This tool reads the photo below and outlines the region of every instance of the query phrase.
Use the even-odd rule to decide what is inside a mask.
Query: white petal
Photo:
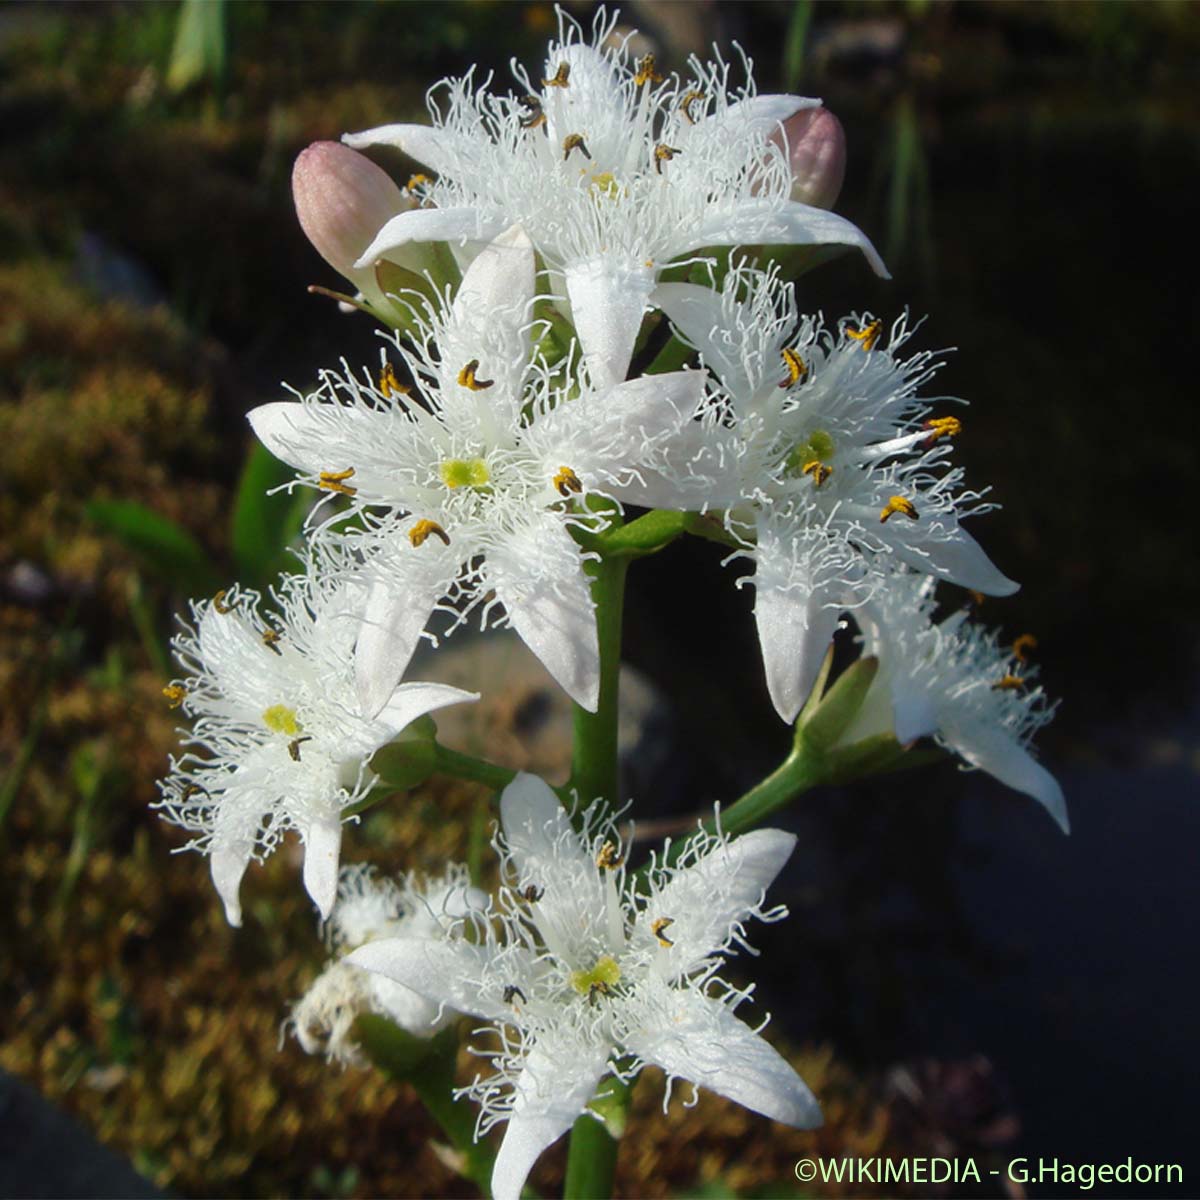
[[[342,833],[340,817],[336,813],[326,815],[311,821],[303,831],[304,851],[303,878],[306,890],[314,902],[323,920],[328,919],[336,902],[340,851]]]
[[[595,876],[599,881],[599,873],[580,837],[575,831],[565,808],[550,787],[538,776],[522,772],[503,790],[500,804],[501,824],[520,888],[532,883],[542,886],[556,877],[581,872]]]
[[[720,377],[726,389],[735,396],[749,395],[752,390],[741,355],[731,352],[737,345],[737,340],[731,343],[724,325],[721,294],[711,288],[685,283],[664,283],[655,288],[650,298],[651,304],[662,309],[683,338],[703,356],[705,365]]]
[[[371,266],[397,248],[411,242],[485,240],[493,239],[506,227],[502,220],[485,221],[477,209],[463,207],[442,209],[430,208],[415,209],[399,214],[386,223],[354,266],[359,268]]]
[[[1070,825],[1063,792],[1055,777],[1027,751],[1016,738],[999,728],[985,731],[980,729],[960,730],[948,719],[941,730],[945,740],[964,760],[991,775],[1004,784],[1037,800],[1045,807],[1064,833],[1070,833]]]
[[[384,741],[396,735],[420,716],[452,704],[478,700],[481,695],[447,685],[430,682],[415,682],[400,685],[374,720],[383,727],[381,734]]]
[[[508,613],[511,625],[576,704],[594,713],[599,697],[599,655],[594,606],[582,559],[582,553],[555,516],[542,514],[515,530],[489,552],[485,575]]]
[[[403,550],[389,560],[387,571],[372,582],[363,614],[363,624],[355,649],[355,669],[357,693],[362,714],[370,720],[387,705],[405,671],[435,604],[448,588],[457,573],[460,559],[432,539],[410,552]]]
[[[197,632],[198,655],[219,685],[222,697],[240,718],[258,722],[262,710],[286,696],[290,680],[286,668],[263,642],[261,636],[252,625],[237,609],[222,613],[211,603],[201,618]]]
[[[768,94],[754,96],[731,104],[722,112],[715,113],[704,122],[703,126],[726,126],[745,137],[768,136],[774,132],[779,124],[802,110],[821,106],[821,100],[786,94]]]
[[[535,295],[535,258],[532,243],[519,225],[514,225],[486,244],[465,272],[453,303],[453,313],[456,320],[495,319],[496,314],[504,314],[513,325],[512,336],[528,321],[527,313]]]
[[[407,124],[390,124],[355,133],[342,135],[343,143],[358,150],[375,145],[389,145],[397,148],[410,157],[437,172],[442,172],[452,161],[445,133],[441,130],[427,125]]]
[[[808,245],[841,244],[855,246],[862,250],[876,274],[884,278],[891,278],[884,263],[868,237],[851,222],[831,212],[792,201],[782,206],[765,200],[744,203],[731,212],[717,212],[681,237],[676,253],[705,246],[752,244],[756,243]]]
[[[576,1040],[559,1045],[543,1036],[527,1055],[522,1073],[516,1080],[513,1108],[493,1170],[492,1189],[494,1200],[518,1200],[529,1173],[540,1154],[566,1132],[583,1112],[594,1093],[607,1065],[608,1048],[582,1045]]]
[[[406,987],[438,1004],[443,1003],[459,1012],[487,1019],[511,1019],[511,1009],[503,1002],[501,985],[485,987],[493,959],[493,952],[488,946],[444,939],[381,938],[356,949],[343,960],[365,970],[377,973]]]
[[[648,1062],[657,1064],[670,1074],[703,1086],[765,1116],[802,1129],[816,1128],[823,1122],[817,1099],[790,1065],[769,1044],[720,1003],[688,990],[669,990],[669,1002],[661,1006],[659,1021],[623,1038],[625,1045]]]
[[[576,331],[593,383],[597,388],[608,387],[624,380],[655,279],[654,269],[604,258],[566,266],[564,275]]]
[[[726,944],[737,926],[762,902],[765,893],[793,851],[797,839],[794,835],[773,828],[752,831],[716,848],[694,864],[679,871],[648,904],[640,915],[634,936],[638,941],[658,946],[659,971],[668,981],[683,975]],[[669,919],[672,923],[661,932],[674,944],[668,947],[661,946],[651,926],[658,919]]]
[[[892,726],[896,740],[903,745],[933,734],[938,729],[938,717],[933,699],[926,687],[898,672],[891,684],[892,714],[893,719]]]
[[[248,839],[230,839],[214,842],[210,857],[210,871],[216,890],[223,903],[228,923],[234,927],[242,926],[242,912],[239,899],[240,883],[248,866],[252,854],[253,842]]]
[[[363,467],[363,448],[375,452],[396,442],[406,431],[391,413],[369,409],[361,404],[346,406],[280,401],[259,406],[249,412],[247,417],[257,437],[272,454],[297,470],[313,476],[324,470],[338,471],[354,467],[353,483],[361,500],[380,498],[394,501],[396,491],[393,479],[383,469]]]
[[[823,659],[837,629],[840,611],[829,603],[831,597],[825,589],[813,591],[799,586],[784,587],[775,585],[762,569],[760,543],[760,568],[755,577],[755,619],[762,652],[769,694],[780,717],[789,724],[794,722],[813,687]]]
[[[1016,593],[1020,585],[1003,575],[990,560],[977,541],[960,527],[951,541],[923,541],[910,539],[891,543],[898,557],[919,571],[930,574],[987,595],[1004,596]]]
[[[533,884],[542,894],[532,905],[532,914],[550,950],[561,958],[571,959],[574,948],[591,926],[599,924],[605,911],[605,891],[598,867],[573,827],[560,801],[541,778],[522,772],[505,788],[501,798],[501,823],[519,891]]]

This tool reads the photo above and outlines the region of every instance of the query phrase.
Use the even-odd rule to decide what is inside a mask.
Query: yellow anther
[[[195,795],[201,794],[207,797],[209,794],[207,790],[198,784],[189,784],[183,790],[181,797],[185,802]]]
[[[1013,656],[1022,663],[1028,662],[1030,652],[1036,648],[1038,644],[1037,638],[1031,634],[1022,634],[1015,639],[1011,648]]]
[[[784,387],[793,385],[806,378],[809,372],[808,366],[796,350],[789,348],[784,348],[781,353],[788,372],[788,377],[780,386]]]
[[[493,386],[494,380],[481,380],[476,377],[476,373],[479,367],[479,360],[475,359],[467,363],[458,374],[457,381],[459,385],[473,391],[484,390]]]
[[[307,741],[312,740],[311,736],[297,737],[289,743],[288,748],[289,755],[294,762],[301,762],[300,750],[300,746]]]
[[[864,351],[871,351],[878,339],[882,329],[881,321],[873,320],[862,329],[846,328],[845,332],[848,337],[859,342]]]
[[[262,643],[278,655],[282,655],[282,651],[279,649],[278,644],[281,636],[278,631],[271,629],[266,629],[262,635]]]
[[[803,465],[802,470],[802,475],[812,475],[815,486],[819,488],[833,473],[833,468],[817,460],[813,460]]]
[[[557,68],[555,75],[551,78],[542,80],[544,86],[549,87],[560,87],[564,88],[569,86],[570,67],[569,63],[563,62]]]
[[[357,494],[357,488],[348,485],[344,482],[355,474],[355,468],[350,468],[339,472],[320,472],[317,485],[322,489],[352,497]]]
[[[654,154],[654,162],[656,173],[661,174],[662,170],[662,163],[669,161],[675,157],[680,151],[665,144],[660,144],[655,147]]]
[[[385,399],[389,399],[397,395],[407,395],[411,393],[411,388],[400,383],[393,366],[390,362],[385,362],[380,372],[378,389]]]
[[[611,870],[616,868],[619,864],[617,858],[617,847],[611,842],[606,841],[601,847],[596,859],[596,864],[598,868]]]
[[[186,691],[182,686],[176,685],[170,685],[163,687],[162,692],[168,703],[169,709],[175,709],[180,707],[186,695]]]
[[[673,941],[664,935],[664,930],[674,924],[674,919],[667,917],[660,917],[653,921],[651,927],[652,932],[661,946],[670,947],[674,945]]]
[[[689,90],[681,99],[679,105],[679,109],[689,124],[696,124],[695,119],[691,112],[692,105],[697,102],[704,99],[704,93],[697,90]]]
[[[434,182],[431,177],[423,173],[415,173],[410,177],[406,186],[407,190],[414,191],[419,188],[431,186]]]
[[[926,440],[927,444],[931,445],[943,437],[952,437],[957,435],[961,432],[962,426],[961,421],[954,417],[943,417],[928,420],[924,422],[924,428],[930,431],[930,435]]]
[[[215,594],[212,601],[212,606],[218,613],[223,615],[232,612],[235,606],[224,602],[227,594],[227,590],[223,589]]]
[[[662,82],[663,76],[655,71],[656,63],[654,54],[647,54],[636,63],[636,73],[634,79],[635,86],[641,87],[647,83],[653,83]]]
[[[297,737],[302,731],[295,710],[282,704],[277,704],[269,707],[262,713],[262,720],[267,727],[274,732],[281,733],[293,738]]]
[[[481,457],[471,459],[448,459],[439,464],[439,475],[443,483],[449,488],[454,489],[460,487],[484,487],[490,483],[490,472],[486,462]]]
[[[419,547],[432,535],[437,537],[446,545],[450,544],[450,537],[439,524],[429,519],[421,519],[416,522],[408,532],[409,540],[414,547]]]
[[[911,501],[901,496],[892,496],[881,511],[880,516],[881,523],[885,523],[895,514],[899,513],[913,520],[918,519],[918,512]]]
[[[573,470],[567,466],[560,466],[552,481],[557,492],[565,498],[571,494],[577,494],[583,491],[583,485]]]
[[[546,119],[540,99],[535,96],[530,95],[522,97],[518,101],[519,106],[526,111],[518,119],[519,126],[524,129],[534,129],[545,123]]]
[[[580,150],[586,158],[590,159],[592,157],[587,149],[581,134],[577,133],[567,135],[562,144],[564,162],[568,158],[571,152],[576,149]]]
[[[999,680],[991,685],[993,690],[1013,691],[1021,689],[1024,686],[1025,680],[1018,676],[1010,674],[1006,674]]]

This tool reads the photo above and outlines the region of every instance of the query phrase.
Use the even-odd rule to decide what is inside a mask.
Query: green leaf
[[[688,514],[669,510],[655,510],[651,511],[623,526],[616,526],[596,538],[597,546],[603,554],[639,557],[657,552],[681,535],[687,526]]]
[[[246,460],[238,486],[231,521],[231,545],[238,578],[248,585],[260,585],[271,582],[287,565],[286,547],[297,536],[312,499],[304,490],[294,494],[279,492],[268,496],[268,491],[294,478],[294,471],[276,458],[260,443],[255,442]]]
[[[224,0],[181,0],[175,39],[166,75],[166,85],[171,92],[178,93],[205,78],[219,87],[224,74],[226,55],[226,32]]]
[[[790,93],[797,92],[803,71],[808,30],[812,15],[812,0],[795,0],[784,38],[783,61],[783,69],[784,91]]]
[[[433,1038],[422,1038],[408,1032],[387,1018],[366,1012],[357,1017],[354,1027],[355,1039],[374,1064],[392,1078],[399,1080],[409,1080],[418,1069],[427,1067],[436,1056],[457,1052],[457,1037],[450,1029]]]
[[[437,765],[436,724],[426,713],[406,727],[392,742],[376,751],[370,762],[371,769],[393,790],[408,790],[421,784],[432,774]]]
[[[95,500],[87,505],[85,510],[87,517],[140,557],[150,569],[171,583],[195,592],[211,591],[216,585],[217,574],[211,561],[193,536],[177,523],[134,501],[122,500]]]
[[[820,751],[828,751],[834,747],[860,710],[878,670],[878,658],[868,656],[859,659],[843,672],[811,712],[797,723],[797,738]]]

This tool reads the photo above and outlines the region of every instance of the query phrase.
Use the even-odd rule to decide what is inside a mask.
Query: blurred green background
[[[949,767],[814,802],[792,820],[805,842],[785,888],[793,919],[762,934],[762,994],[828,1112],[822,1135],[787,1135],[709,1097],[669,1128],[645,1085],[636,1135],[623,1149],[619,1187],[628,1194],[785,1195],[801,1153],[1071,1151],[1200,1163],[1182,1140],[1196,1101],[1197,1032],[1187,1002],[1198,980],[1195,785],[1200,756],[1197,654],[1195,271],[1191,264],[1199,145],[1200,9],[1187,3],[1183,2],[633,3],[621,15],[654,41],[662,67],[737,39],[755,60],[758,88],[821,95],[847,127],[850,168],[838,209],[871,233],[895,276],[883,284],[850,255],[805,277],[802,302],[825,312],[929,313],[916,345],[955,348],[938,386],[972,401],[956,454],[1004,507],[974,530],[1022,593],[982,607],[981,620],[1037,635],[1044,682],[1065,705],[1039,744],[1066,787],[1077,834],[1064,842],[1029,804]],[[302,237],[289,201],[290,164],[308,142],[422,114],[426,86],[477,61],[506,82],[510,56],[535,67],[556,19],[549,4],[475,3],[6,4],[0,11],[0,808],[3,1066],[73,1114],[159,1187],[189,1195],[451,1195],[469,1191],[426,1144],[431,1129],[412,1096],[369,1073],[330,1071],[278,1040],[278,1026],[325,956],[287,853],[251,876],[246,929],[226,929],[204,868],[147,809],[174,738],[161,693],[173,612],[230,579],[269,580],[302,512],[262,489],[285,478],[265,455],[252,455],[244,412],[340,358],[375,358],[374,330],[304,289],[341,284]],[[736,592],[709,545],[677,545],[633,573],[626,653],[667,699],[662,764],[637,773],[639,818],[690,813],[735,796],[780,755],[784,736],[761,688],[748,591]],[[365,822],[349,853],[395,870],[462,856],[477,791],[436,783]],[[562,1161],[551,1155],[537,1180],[552,1189]],[[410,164],[378,154],[402,182]]]

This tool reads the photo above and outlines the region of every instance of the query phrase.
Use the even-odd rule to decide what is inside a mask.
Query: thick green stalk
[[[600,1121],[584,1114],[576,1120],[572,1130],[563,1192],[564,1200],[602,1200],[612,1195],[618,1145]]]
[[[451,749],[438,742],[435,746],[435,759],[433,770],[460,779],[481,783],[498,791],[503,790],[512,780],[518,772]]]
[[[574,709],[574,737],[571,784],[584,806],[599,797],[609,807],[618,801],[617,729],[623,600],[628,558],[619,555],[587,564],[595,603],[600,666],[599,704],[594,714],[577,705]],[[583,1115],[576,1120],[571,1133],[563,1200],[600,1200],[611,1195],[619,1144],[596,1118]]]
[[[595,713],[574,705],[574,737],[571,785],[577,792],[581,804],[585,806],[599,796],[608,806],[618,801],[617,756],[617,727],[621,638],[624,592],[628,560],[623,557],[612,557],[588,564],[596,615],[600,668],[599,702]]]

